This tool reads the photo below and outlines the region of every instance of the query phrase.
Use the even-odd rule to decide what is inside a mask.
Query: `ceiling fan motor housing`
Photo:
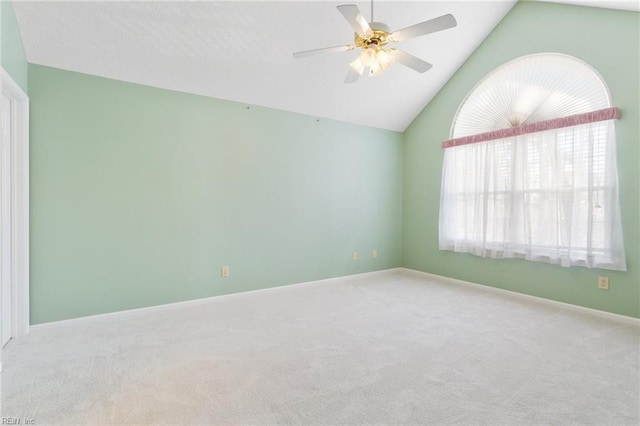
[[[355,34],[355,45],[361,48],[366,49],[370,47],[383,47],[389,43],[389,27],[383,23],[377,22],[372,22],[368,24],[372,30],[373,34],[369,35],[363,34],[365,35]]]

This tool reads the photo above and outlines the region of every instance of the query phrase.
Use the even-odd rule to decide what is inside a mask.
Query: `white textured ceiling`
[[[354,51],[294,60],[291,54],[297,51],[353,43],[353,31],[335,7],[343,2],[15,2],[14,6],[29,62],[131,82],[225,99],[402,132],[509,10],[515,1],[481,2],[375,2],[375,18],[396,30],[447,13],[453,13],[459,24],[455,28],[401,43],[397,46],[435,65],[430,71],[420,74],[397,64],[377,78],[362,78],[355,84],[342,84],[351,62],[358,54]],[[365,16],[369,20],[369,2],[356,2]]]
[[[230,100],[402,132],[514,5],[516,0],[477,1],[375,1],[375,20],[384,22],[393,30],[401,28],[451,12],[459,22],[456,28],[400,43],[396,46],[433,64],[433,68],[422,75],[397,64],[377,78],[362,78],[355,84],[342,84],[350,63],[357,55],[356,51],[299,59],[291,57],[292,52],[352,43],[353,31],[335,7],[343,2],[323,1],[256,2],[236,1],[210,2],[55,2],[13,2],[28,62],[136,83]],[[359,6],[365,17],[369,19],[369,2],[351,2]]]

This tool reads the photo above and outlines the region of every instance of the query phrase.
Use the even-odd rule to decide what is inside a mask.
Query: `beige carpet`
[[[34,329],[30,335],[7,344],[2,375],[2,415],[32,418],[38,424],[394,424],[639,425],[640,327],[627,322],[472,287],[439,282],[409,271],[391,271],[380,274],[223,297],[190,304],[70,322]]]

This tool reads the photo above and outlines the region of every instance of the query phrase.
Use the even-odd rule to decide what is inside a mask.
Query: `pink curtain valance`
[[[447,140],[442,143],[443,149],[486,141],[511,137],[526,134],[567,127],[607,120],[620,118],[620,110],[616,107],[611,107],[605,109],[564,117],[499,130],[473,135]]]

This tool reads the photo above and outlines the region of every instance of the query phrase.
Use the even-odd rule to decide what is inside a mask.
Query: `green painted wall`
[[[29,64],[31,110],[31,321],[37,323],[395,267],[406,267],[626,315],[640,317],[640,172],[640,96],[640,21],[637,13],[543,3],[520,2],[409,127],[404,135],[300,115],[126,83]],[[629,271],[625,273],[558,266],[517,260],[493,260],[438,250],[438,217],[442,155],[439,142],[447,138],[453,117],[461,100],[484,75],[503,63],[519,56],[546,51],[562,52],[585,60],[601,73],[609,85],[615,105],[622,109],[623,117],[617,124],[621,200]],[[598,274],[611,277],[611,291],[596,290]],[[219,275],[221,265],[231,266],[231,277],[223,280]],[[3,3],[3,67],[5,63],[5,22],[7,5]],[[26,89],[26,71],[16,71],[15,79]],[[360,251],[360,261],[351,261],[351,251]],[[370,259],[373,248],[380,252],[379,260]]]
[[[25,55],[21,36],[13,9],[12,3],[8,1],[0,0],[0,52],[0,59],[2,66],[23,90],[28,94],[28,66]]]
[[[640,316],[640,229],[639,191],[640,137],[640,52],[640,18],[639,13],[534,2],[519,2],[404,133],[404,165],[403,262],[405,267],[607,311],[636,317]],[[598,70],[607,82],[615,105],[622,109],[622,119],[617,123],[618,157],[622,215],[628,266],[628,272],[616,272],[575,267],[571,268],[519,260],[495,260],[438,250],[438,219],[442,158],[441,141],[447,139],[453,118],[461,101],[480,79],[496,67],[516,57],[537,52],[561,52],[582,59]],[[597,289],[597,275],[610,276],[609,292]]]
[[[396,267],[401,266],[402,208],[402,134],[284,112],[131,84],[41,66],[29,65],[31,117],[31,322],[38,323]],[[220,266],[230,265],[231,278],[220,279]],[[350,260],[353,249],[361,252],[359,261]],[[379,250],[379,259],[370,258],[373,249]]]

